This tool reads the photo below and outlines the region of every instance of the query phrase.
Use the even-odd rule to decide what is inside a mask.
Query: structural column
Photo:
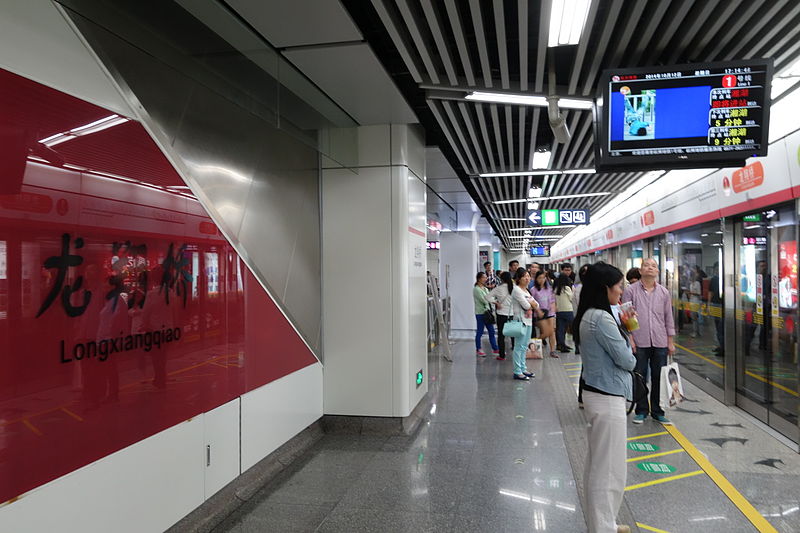
[[[323,336],[324,364],[324,414],[394,417],[408,417],[427,391],[426,203],[424,138],[421,127],[405,125],[382,125],[358,127],[358,164],[350,169],[323,162],[321,185],[322,206]],[[422,383],[417,383],[418,372],[422,372]]]

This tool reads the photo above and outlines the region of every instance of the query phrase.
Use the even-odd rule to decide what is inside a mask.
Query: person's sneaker
[[[495,355],[498,355],[499,354],[499,350],[498,349],[494,349],[493,351],[492,349],[492,353]]]
[[[476,356],[482,357],[486,357],[486,353],[484,351],[480,350],[476,350]]]
[[[503,356],[497,356],[495,359],[499,361],[503,361],[507,358]]]
[[[654,415],[653,418],[657,421],[663,424],[668,425],[672,425],[672,422],[667,418],[663,415]]]
[[[635,424],[643,424],[646,418],[646,414],[636,414],[633,418],[632,422]]]

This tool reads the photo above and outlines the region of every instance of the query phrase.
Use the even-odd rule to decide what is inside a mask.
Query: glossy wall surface
[[[0,69],[0,366],[0,502],[11,500],[36,487],[316,362],[312,353],[232,248],[138,122]]]
[[[141,121],[190,186],[233,245],[317,356],[321,359],[321,276],[318,133],[337,124],[336,117],[322,116],[299,95],[307,95],[286,80],[289,67],[261,40],[244,45],[249,51],[246,55],[175,2],[151,4],[120,1],[98,2],[79,0],[63,0],[60,5],[134,106],[141,110]],[[221,26],[238,28],[235,34],[245,39],[248,29],[223,8],[215,18]]]

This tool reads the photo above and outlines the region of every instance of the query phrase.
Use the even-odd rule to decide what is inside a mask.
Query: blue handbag
[[[519,320],[514,319],[508,321],[504,324],[502,333],[505,336],[514,338],[522,336],[524,331],[524,326],[523,322]]]

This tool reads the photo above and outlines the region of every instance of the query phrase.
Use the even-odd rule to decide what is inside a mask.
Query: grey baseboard
[[[413,433],[424,419],[430,407],[430,395],[426,394],[407,417],[382,417],[335,415],[324,415],[321,420],[322,428],[326,434],[350,434],[373,435],[408,435]]]

